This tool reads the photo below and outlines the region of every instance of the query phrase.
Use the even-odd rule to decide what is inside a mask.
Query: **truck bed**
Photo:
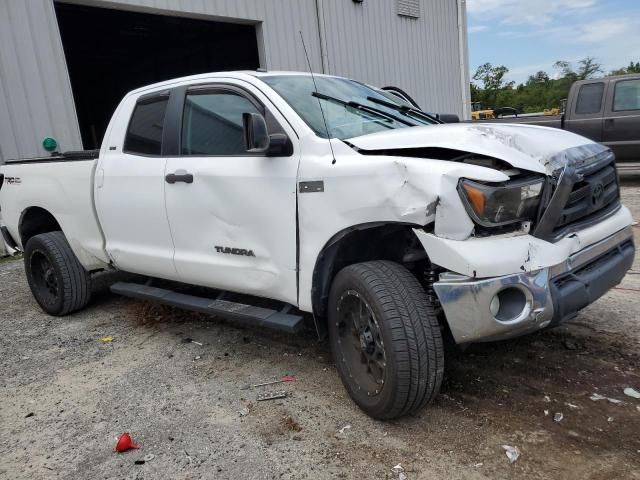
[[[2,221],[19,247],[23,248],[20,235],[20,226],[22,219],[34,212],[43,211],[49,212],[60,226],[76,255],[88,269],[96,269],[108,264],[109,260],[104,249],[104,241],[95,210],[93,194],[95,172],[97,161],[97,150],[84,152],[69,152],[56,156],[10,161],[0,167],[0,177],[4,179],[0,192],[0,204],[2,208]]]

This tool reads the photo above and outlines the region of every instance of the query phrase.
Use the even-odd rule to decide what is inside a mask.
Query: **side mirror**
[[[258,113],[245,113],[243,115],[243,122],[244,142],[246,151],[250,153],[261,153],[266,152],[269,148],[270,140],[268,134],[266,122],[263,116]]]
[[[445,123],[459,123],[460,121],[458,115],[454,114],[437,114],[436,117],[437,118],[441,121]]]
[[[243,113],[243,125],[245,149],[249,153],[266,153],[267,156],[289,156],[293,154],[293,146],[288,136],[283,133],[276,133],[269,135],[267,125],[264,116],[258,113]]]

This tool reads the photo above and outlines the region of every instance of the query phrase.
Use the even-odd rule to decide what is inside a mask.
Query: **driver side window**
[[[185,100],[182,123],[181,154],[191,156],[200,155],[223,156],[246,155],[243,134],[242,113],[261,113],[254,103],[245,97],[234,92],[226,90],[210,91],[188,92]]]

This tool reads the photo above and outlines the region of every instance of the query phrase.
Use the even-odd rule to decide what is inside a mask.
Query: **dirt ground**
[[[144,478],[313,479],[336,478],[400,478],[391,468],[400,463],[408,479],[640,479],[640,401],[622,393],[627,386],[640,391],[640,257],[623,283],[563,327],[507,342],[472,346],[463,353],[449,357],[441,396],[417,416],[390,422],[371,421],[351,402],[341,384],[327,348],[310,334],[296,337],[238,327],[219,320],[113,296],[101,285],[90,308],[67,318],[53,318],[42,313],[31,297],[20,261],[0,263],[0,478]],[[624,201],[640,219],[640,178],[624,184]],[[141,448],[122,454],[113,453],[116,435],[128,431]],[[285,376],[296,376],[296,383],[252,389],[247,386]],[[286,389],[288,398],[257,403],[258,393]],[[510,464],[501,445],[516,446],[522,452],[516,463]],[[621,404],[589,399],[594,393],[620,400]],[[155,457],[143,464],[134,463],[150,454]],[[563,415],[562,422],[553,421],[557,412]]]

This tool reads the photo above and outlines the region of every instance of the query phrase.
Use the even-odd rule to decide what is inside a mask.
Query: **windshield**
[[[392,129],[433,124],[437,122],[419,114],[417,110],[407,110],[408,105],[399,98],[355,81],[335,77],[319,76],[315,78],[317,93],[312,78],[306,75],[278,75],[276,76],[264,76],[260,78],[277,92],[300,116],[318,136],[336,138],[341,140]],[[320,102],[326,119],[326,128],[320,108]]]

